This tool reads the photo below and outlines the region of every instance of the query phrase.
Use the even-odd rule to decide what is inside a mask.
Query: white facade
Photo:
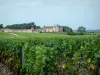
[[[63,32],[63,27],[61,26],[56,25],[58,26],[44,26],[43,30],[45,31],[43,32]]]

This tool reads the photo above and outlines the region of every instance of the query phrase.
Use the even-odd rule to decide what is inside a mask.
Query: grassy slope
[[[97,35],[74,35],[76,36],[72,35],[69,35],[59,34],[45,33],[28,33],[22,32],[18,33],[20,32],[16,33],[14,33],[20,36],[16,36],[8,33],[0,32],[0,38],[11,38],[9,39],[16,38],[14,39],[19,38],[52,38],[56,37],[69,38],[78,38],[76,37],[82,38],[91,37],[95,37]]]
[[[0,32],[0,38],[9,38],[7,39],[11,38],[9,39],[16,38],[25,38],[27,37],[20,36],[16,36],[9,33]]]
[[[40,38],[38,37],[43,38],[48,38],[57,37],[70,38],[78,38],[76,37],[82,38],[91,37],[95,37],[97,35],[68,35],[62,34],[58,34],[54,33],[56,34],[50,33],[28,33],[23,32],[19,33],[15,33],[21,36],[24,36],[30,38]]]
[[[45,37],[43,38],[48,37],[48,38],[51,37],[66,37],[66,35],[57,34],[47,33],[26,33],[22,32],[24,33],[15,33],[21,36],[32,37]],[[68,37],[68,36],[67,35],[67,37]]]

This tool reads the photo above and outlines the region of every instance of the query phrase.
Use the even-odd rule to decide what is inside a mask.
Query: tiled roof
[[[53,28],[55,26],[44,26],[44,28]]]
[[[36,31],[43,31],[42,27],[41,29],[36,29]]]

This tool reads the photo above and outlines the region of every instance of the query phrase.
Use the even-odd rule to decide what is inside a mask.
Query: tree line
[[[33,22],[29,22],[31,23],[26,23],[18,24],[8,25],[4,28],[15,29],[31,29],[31,27],[35,27],[33,28],[38,29],[41,27],[39,26],[35,26],[37,25]]]
[[[82,26],[79,26],[77,30],[77,32],[75,32],[72,30],[73,29],[67,26],[64,26],[63,29],[63,31],[67,33],[69,35],[84,35],[86,32],[86,28]]]
[[[3,28],[3,24],[0,24],[0,29],[2,29]]]

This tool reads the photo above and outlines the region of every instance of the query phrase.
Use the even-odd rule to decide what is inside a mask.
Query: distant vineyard
[[[3,64],[7,65],[10,70],[19,75],[62,75],[66,74],[71,75],[100,75],[100,41],[100,37],[98,36],[99,37],[83,38],[77,38],[71,39],[61,38],[57,38],[39,39],[23,39],[25,40],[19,39],[0,39],[0,60]],[[24,53],[24,61],[22,58],[22,49]],[[23,65],[25,66],[22,66]]]

